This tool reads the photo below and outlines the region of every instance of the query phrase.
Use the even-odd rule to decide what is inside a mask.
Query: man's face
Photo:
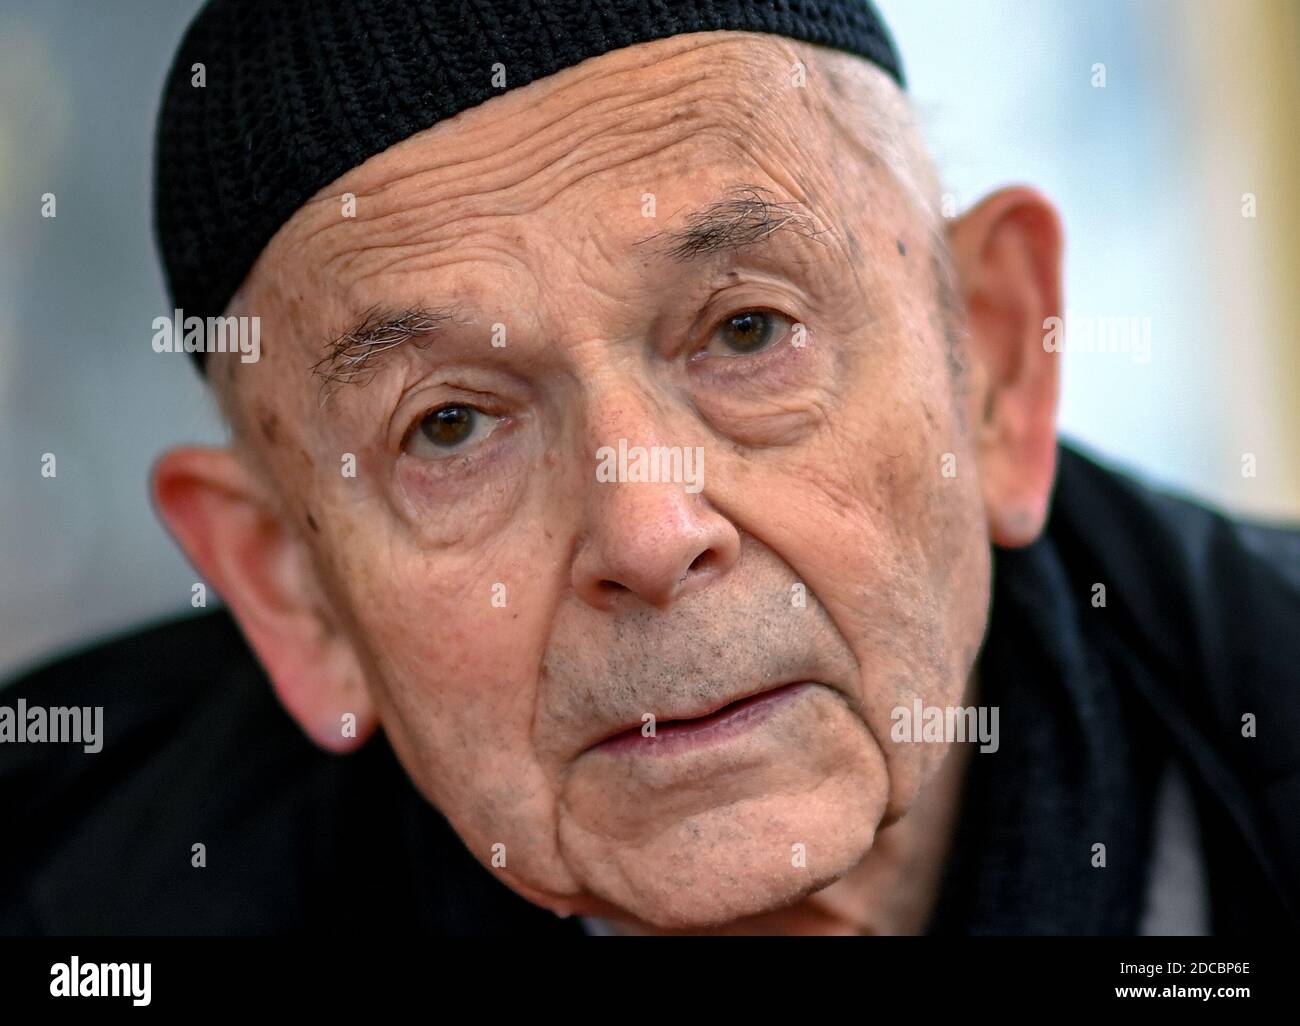
[[[712,924],[789,903],[842,875],[870,850],[876,831],[904,813],[945,749],[889,742],[895,706],[959,704],[982,637],[988,604],[989,544],[975,473],[944,473],[975,461],[963,424],[935,282],[932,230],[901,181],[847,132],[882,76],[858,59],[769,36],[709,32],[620,50],[489,101],[365,162],[297,212],[263,253],[239,300],[262,319],[262,362],[233,370],[246,444],[310,554],[332,622],[347,641],[400,762],[482,862],[525,896],[558,910],[621,910],[659,927]],[[620,480],[619,446],[672,447],[685,481]],[[798,684],[711,723],[672,725],[766,690]]]

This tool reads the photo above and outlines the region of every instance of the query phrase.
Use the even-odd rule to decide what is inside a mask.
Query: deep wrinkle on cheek
[[[813,498],[818,492],[815,455],[811,454],[798,468],[776,464],[760,469],[748,463],[745,474],[734,473],[748,457],[734,453],[718,470],[728,475],[732,485],[724,490],[710,489],[707,496],[717,512],[779,559],[789,569],[792,579],[806,585],[810,608],[823,616],[828,630],[835,632],[850,663],[832,691],[848,707],[875,748],[890,797],[895,793],[894,766],[888,740],[888,725],[872,712],[877,697],[866,690],[874,686],[862,657],[872,646],[863,647],[863,618],[881,630],[879,646],[887,652],[893,640],[885,628],[893,605],[885,596],[903,597],[891,570],[883,574],[870,554],[880,550],[887,540],[872,522],[860,522],[841,501],[817,502]],[[866,564],[863,573],[847,586],[844,559],[828,557],[824,539],[851,538],[854,555]],[[797,517],[786,516],[789,507],[775,507],[766,497],[776,492],[809,496]]]

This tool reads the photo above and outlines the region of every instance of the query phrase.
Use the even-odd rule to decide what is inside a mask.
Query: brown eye
[[[431,412],[421,421],[419,431],[434,445],[445,448],[453,448],[468,439],[472,434],[478,412],[467,406],[448,406]]]
[[[406,442],[406,448],[413,454],[431,460],[458,454],[470,448],[487,437],[501,418],[487,415],[477,408],[463,404],[450,404],[426,413],[419,421]]]
[[[715,338],[732,354],[746,354],[755,353],[767,348],[782,336],[781,323],[788,319],[765,311],[754,310],[741,312],[722,322],[715,331]]]

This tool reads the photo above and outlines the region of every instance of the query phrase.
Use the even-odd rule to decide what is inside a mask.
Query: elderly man
[[[156,197],[159,240],[177,318],[234,317],[257,348],[188,340],[232,428],[226,449],[177,448],[158,461],[152,486],[160,516],[229,611],[162,627],[35,673],[6,693],[30,704],[104,706],[101,754],[5,747],[5,785],[34,826],[2,855],[13,885],[0,917],[8,931],[250,932],[387,926],[438,932],[1107,933],[1295,930],[1300,899],[1296,763],[1300,541],[1294,531],[1243,524],[1149,491],[1056,441],[1058,356],[1043,330],[1061,311],[1062,228],[1051,203],[1029,188],[1006,189],[946,221],[888,32],[867,3],[496,3],[214,0],[195,20],[174,63],[159,120]]]

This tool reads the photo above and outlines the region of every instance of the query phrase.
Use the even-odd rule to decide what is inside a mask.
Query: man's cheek
[[[371,686],[377,693],[385,728],[397,754],[426,796],[459,828],[473,836],[521,846],[538,821],[553,814],[550,782],[535,756],[533,731],[542,635],[549,606],[537,589],[545,583],[521,581],[502,590],[491,574],[471,575],[468,561],[432,566],[416,554],[396,555],[386,561],[373,560],[364,586],[358,583],[350,597]]]
[[[834,436],[835,446],[803,449],[797,458],[762,463],[745,474],[727,501],[744,519],[744,526],[789,564],[812,599],[821,603],[857,658],[861,676],[851,683],[859,712],[880,744],[891,769],[891,805],[909,799],[921,778],[939,761],[929,752],[889,744],[893,711],[919,697],[925,705],[948,705],[959,701],[968,671],[966,646],[953,633],[949,620],[961,581],[953,579],[942,529],[970,498],[944,494],[938,461],[927,459],[927,436],[916,435],[894,447],[863,438],[855,445]],[[790,497],[782,504],[762,501],[771,494]]]
[[[540,675],[558,595],[567,579],[563,559],[549,557],[547,546],[562,542],[557,534],[540,529],[517,536],[518,545],[490,547],[486,552],[430,555],[400,547],[356,562],[346,599],[357,620],[359,641],[375,668],[376,685],[390,690],[408,706],[437,710],[439,724],[452,724],[450,729],[473,730],[514,746],[532,745]]]
[[[509,684],[526,675],[535,675],[538,647],[532,643],[536,615],[543,604],[530,595],[531,586],[512,575],[462,561],[438,561],[398,550],[386,561],[362,562],[349,568],[348,602],[363,646],[379,670],[385,686],[422,695],[426,700],[449,704],[460,691],[475,698],[473,705],[491,705],[503,714],[519,689]]]

